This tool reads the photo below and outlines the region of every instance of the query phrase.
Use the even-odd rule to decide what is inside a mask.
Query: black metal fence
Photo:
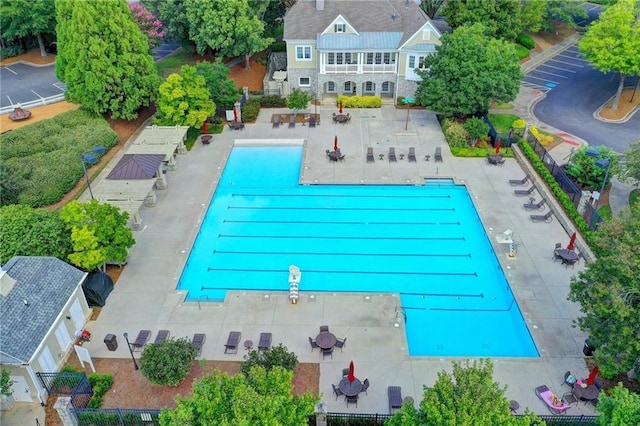
[[[91,385],[86,375],[84,373],[80,381],[73,391],[70,398],[72,406],[76,408],[82,408],[86,407],[89,401],[93,395],[93,390]]]
[[[538,418],[544,420],[547,426],[593,426],[597,425],[597,416],[577,415],[560,415],[556,416],[552,415],[539,415]]]
[[[48,395],[71,395],[76,387],[82,380],[82,379],[87,380],[86,373],[74,372],[48,373],[36,372],[36,375],[39,379],[42,385],[47,391]]]
[[[326,416],[327,426],[370,426],[382,426],[386,420],[392,417],[391,415],[383,414],[371,414],[349,413],[328,413]],[[309,418],[308,426],[316,426],[316,416],[312,414]]]
[[[144,409],[97,409],[73,408],[72,411],[76,417],[79,426],[87,425],[96,426],[128,426],[143,425],[147,426],[154,425],[160,425],[159,418],[160,410]]]

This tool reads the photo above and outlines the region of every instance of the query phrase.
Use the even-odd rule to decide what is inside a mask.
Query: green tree
[[[246,0],[218,0],[214,2],[201,2],[192,0],[185,3],[187,17],[189,24],[189,32],[191,40],[195,43],[197,52],[203,55],[208,47],[223,56],[245,56],[245,68],[250,69],[250,56],[265,49],[273,42],[272,38],[264,37],[264,24],[251,8]]]
[[[65,205],[60,212],[61,217],[71,231],[71,238],[73,245],[73,253],[68,256],[71,263],[86,270],[90,271],[102,266],[109,261],[120,263],[127,261],[128,249],[135,244],[132,232],[127,226],[128,213],[122,212],[115,206],[105,203],[100,203],[95,199],[84,204],[74,200]]]
[[[70,231],[58,213],[53,211],[35,209],[24,205],[11,205],[0,208],[0,263],[4,264],[14,256],[51,256],[66,261],[73,250]]]
[[[56,17],[54,3],[49,0],[3,0],[0,4],[0,28],[2,28],[2,39],[9,40],[31,36],[35,36],[38,42],[40,48],[41,56],[47,56],[46,48],[44,43],[43,34],[55,33]]]
[[[630,370],[640,357],[640,279],[638,273],[640,269],[640,252],[637,248],[640,240],[640,205],[635,205],[622,211],[620,215],[600,224],[593,236],[591,247],[597,256],[595,262],[587,263],[585,269],[571,279],[569,300],[579,303],[584,316],[578,318],[577,323],[584,332],[589,333],[596,349],[594,356],[603,377],[611,378],[620,373]]]
[[[636,187],[640,186],[640,138],[638,141],[630,143],[628,150],[623,153],[625,162],[625,170],[617,176],[620,181],[634,184]]]
[[[157,106],[158,112],[154,122],[160,125],[180,125],[201,128],[204,121],[215,112],[216,105],[211,101],[209,90],[207,89],[205,77],[197,74],[195,66],[183,65],[181,69],[181,74],[171,74],[164,83],[160,84],[160,93]]]
[[[216,108],[223,108],[230,109],[238,99],[238,92],[236,89],[234,81],[228,78],[230,71],[228,67],[224,65],[219,58],[213,63],[205,61],[196,63],[196,74],[204,77],[206,86],[209,91],[210,98],[214,103]]]
[[[190,371],[196,356],[197,351],[190,342],[188,338],[175,339],[171,338],[167,339],[160,345],[154,344],[145,345],[140,358],[140,367],[142,375],[152,383],[159,385],[177,386],[186,378]]]
[[[429,18],[433,19],[440,9],[441,9],[445,2],[445,0],[422,0],[420,4],[421,9],[425,12]]]
[[[519,0],[448,0],[442,9],[442,13],[447,19],[447,23],[455,29],[461,26],[470,26],[477,23],[483,24],[487,30],[486,34],[492,37],[498,38],[509,41],[514,41],[523,28],[519,15],[520,11],[520,4]]]
[[[186,8],[185,4],[194,0],[141,0],[141,3],[159,19],[163,24],[166,38],[185,43],[189,43],[189,26],[186,14]]]
[[[590,188],[599,190],[604,184],[605,186],[609,183],[612,176],[615,175],[618,169],[618,155],[610,149],[604,146],[591,147],[587,150],[587,146],[582,146],[576,150],[566,168],[567,174],[575,179],[579,184]],[[607,160],[611,161],[611,166],[601,167],[595,163],[599,160]],[[595,151],[595,156],[588,155],[587,151],[591,152]],[[609,173],[607,176],[607,169],[609,169]],[[605,176],[608,181],[605,182]]]
[[[519,66],[514,46],[512,43],[486,37],[483,26],[479,23],[469,27],[459,27],[451,34],[444,34],[441,39],[441,45],[436,47],[437,54],[429,56],[425,59],[425,66],[429,70],[419,72],[422,78],[416,93],[416,98],[420,104],[446,116],[463,116],[487,111],[491,102],[503,103],[515,99],[520,87],[520,81],[523,75]]]
[[[176,397],[177,409],[163,409],[160,416],[160,424],[164,426],[201,425],[206,426],[215,424],[230,426],[253,425],[296,426],[307,424],[309,415],[313,413],[314,407],[320,398],[309,393],[301,395],[293,395],[292,372],[280,367],[267,371],[261,367],[257,366],[252,368],[247,376],[240,374],[231,376],[219,371],[194,381],[191,397]]]
[[[619,73],[620,77],[619,83],[612,109],[616,110],[624,87],[624,83],[627,76],[640,74],[640,0],[620,0],[604,11],[596,22],[591,25],[579,43],[579,48],[586,60],[590,62],[594,67],[604,73],[613,72]]]
[[[483,120],[477,117],[473,117],[467,120],[466,120],[463,126],[468,133],[471,138],[471,146],[475,146],[478,139],[482,138],[488,135],[489,127]]]
[[[533,32],[538,32],[542,27],[543,21],[543,17],[547,4],[547,0],[522,0],[520,3],[520,13],[519,18],[523,30]]]
[[[588,14],[587,10],[582,5],[584,2],[580,0],[546,0],[546,6],[542,15],[542,30],[552,30],[556,22],[561,22],[572,27],[576,26],[574,18],[586,18]]]
[[[306,109],[309,103],[314,97],[310,94],[298,89],[294,89],[287,98],[286,103],[287,107],[295,112],[301,110]]]
[[[602,394],[597,405],[597,410],[600,414],[597,419],[598,424],[604,426],[617,426],[640,425],[640,395],[631,392],[622,386],[620,382],[616,387],[610,390],[609,394]]]
[[[500,387],[498,383],[493,381],[493,364],[489,359],[464,363],[453,362],[453,370],[451,374],[444,371],[438,372],[438,378],[433,387],[424,386],[423,399],[420,404],[420,411],[416,410],[412,404],[404,404],[401,411],[385,424],[392,426],[418,425],[431,426],[456,426],[531,425],[538,424],[536,416],[527,412],[524,416],[516,417],[511,414],[508,401],[505,396],[506,387]]]
[[[288,351],[287,347],[282,344],[278,344],[280,345],[261,351],[252,350],[245,356],[240,368],[241,372],[247,376],[253,366],[260,366],[269,371],[278,366],[286,369],[290,371],[294,371],[298,364],[298,360],[295,353]]]
[[[56,58],[56,76],[67,85],[66,98],[71,102],[78,103],[95,114],[108,114],[113,118],[133,119],[137,117],[137,110],[155,100],[160,79],[154,65],[147,38],[135,23],[125,0],[102,1],[74,0],[56,0],[58,43],[58,54]]]

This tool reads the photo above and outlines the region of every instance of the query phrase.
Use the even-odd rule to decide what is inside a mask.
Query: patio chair
[[[518,409],[520,408],[520,404],[515,400],[510,400],[509,407],[510,411],[515,414],[516,414]]]
[[[311,347],[311,349],[312,353],[314,349],[317,348],[319,349],[320,348],[318,344],[317,344],[315,340],[310,337],[309,338],[309,343]]]
[[[368,378],[366,378],[363,382],[361,392],[364,392],[368,395],[367,391],[370,385],[370,382]]]
[[[565,403],[569,405],[571,405],[578,402],[578,400],[575,395],[571,392],[570,392],[563,394],[562,401]]]
[[[319,330],[321,333],[324,332],[329,332],[329,326],[325,325],[321,325],[319,328]]]
[[[192,341],[192,345],[196,350],[196,356],[200,356],[202,351],[202,348],[204,344],[206,339],[206,335],[203,333],[195,333],[193,336]]]
[[[347,377],[349,373],[349,368],[343,368],[342,372],[342,376],[345,377]]]
[[[388,158],[389,162],[397,162],[397,160],[395,152],[395,147],[389,147]]]
[[[291,128],[295,128],[295,115],[291,115],[289,119],[289,123],[288,127]]]
[[[415,152],[415,147],[410,147],[409,149],[408,158],[408,162],[417,162]]]
[[[342,353],[343,350],[342,350],[346,343],[347,337],[343,338],[345,339],[339,340],[341,339],[336,339],[336,342],[335,347],[340,348]]]
[[[357,409],[358,397],[359,399],[358,395],[353,395],[355,396],[346,396],[346,401],[347,407],[348,407],[350,403],[356,404],[355,405]]]
[[[373,150],[372,146],[367,148],[366,161],[369,162],[375,162]]]
[[[388,389],[389,414],[394,414],[394,410],[402,408],[402,404],[401,387],[399,386],[389,386]]]
[[[563,385],[567,385],[572,388],[576,382],[576,378],[572,375],[570,371],[566,371],[564,374],[564,380],[561,386]]]
[[[312,116],[312,117],[309,118],[309,127],[311,128],[315,128],[316,126],[316,118]]]
[[[270,348],[272,339],[272,333],[261,333],[259,339],[258,350],[265,350]]]
[[[553,258],[554,262],[557,260],[562,260],[562,258],[559,253],[559,251],[562,247],[562,244],[559,242],[555,244],[554,251],[553,250],[554,255]],[[566,373],[565,374],[565,381],[566,379]],[[570,372],[566,372],[568,373],[570,374]]]
[[[334,347],[327,349],[322,349],[322,353],[323,359],[324,360],[326,356],[330,356],[332,360],[333,348]]]
[[[519,186],[523,185],[528,182],[529,178],[529,177],[527,174],[523,179],[519,180],[509,180],[509,184],[513,186]]]
[[[151,335],[151,331],[149,330],[140,330],[135,340],[131,345],[132,352],[133,351],[141,351],[146,343],[149,339]]]
[[[442,156],[441,147],[436,147],[435,153],[434,154],[434,158],[435,162],[441,162],[443,161]]]
[[[273,128],[279,128],[279,127],[281,123],[280,119],[280,115],[274,115],[273,120]]]
[[[225,345],[225,354],[230,353],[237,353],[238,347],[240,340],[241,336],[241,332],[233,331],[232,330],[229,334],[227,341]]]
[[[336,396],[336,402],[338,398],[338,397],[344,395],[344,394],[336,385],[332,384],[333,391]]]
[[[526,196],[530,195],[534,192],[535,188],[536,187],[532,186],[529,189],[525,190],[514,190],[514,194],[517,196]]]
[[[560,400],[545,384],[535,388],[535,393],[545,404],[549,411],[553,414],[564,414],[571,406]]]
[[[549,223],[553,220],[553,211],[549,210],[551,211],[548,212],[544,215],[530,215],[531,220],[535,223],[536,222],[541,222],[543,221]]]
[[[544,210],[544,204],[545,206],[547,200],[543,199],[537,203],[527,203],[523,204],[523,207],[527,210]]]
[[[157,335],[154,341],[154,344],[157,345],[162,345],[167,338],[169,337],[170,333],[168,330],[160,330]]]

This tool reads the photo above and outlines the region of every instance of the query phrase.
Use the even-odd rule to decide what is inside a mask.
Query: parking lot
[[[0,108],[9,107],[18,103],[23,104],[30,102],[37,101],[54,96],[62,96],[67,87],[56,78],[54,70],[54,64],[43,66],[34,66],[21,63],[15,63],[7,66],[0,67],[0,78],[2,82],[2,95],[0,98]]]
[[[570,80],[576,78],[578,73],[586,68],[592,68],[590,64],[580,57],[577,45],[573,45],[556,56],[535,68],[526,74],[522,81],[523,85],[543,91],[548,91],[556,87],[561,84],[566,83]]]

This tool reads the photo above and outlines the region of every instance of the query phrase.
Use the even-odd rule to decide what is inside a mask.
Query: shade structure
[[[341,100],[339,103],[339,113],[342,114],[343,112],[343,104]]]
[[[238,115],[237,108],[234,106],[233,110],[234,120],[235,121],[237,122],[238,120]]]
[[[498,139],[495,149],[495,154],[498,154],[500,151],[501,145],[501,141],[502,140]]]
[[[569,243],[567,247],[568,250],[574,250],[575,248],[575,243],[577,235],[577,234],[575,231],[571,236]]]
[[[334,138],[334,145],[333,150],[336,151],[338,150],[338,141],[337,134]]]
[[[596,364],[592,370],[586,380],[587,385],[592,385],[595,383],[595,379],[598,373],[599,369],[599,368]]]
[[[353,361],[350,361],[349,368],[348,378],[349,382],[353,382],[355,380],[354,369],[354,365]]]

